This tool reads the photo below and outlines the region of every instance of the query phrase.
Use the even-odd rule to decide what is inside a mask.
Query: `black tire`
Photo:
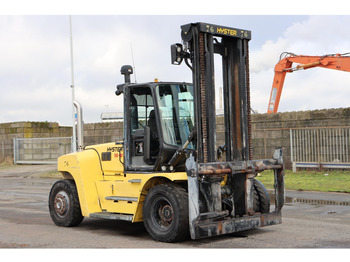
[[[270,209],[270,198],[268,193],[266,189],[263,184],[259,181],[255,179],[254,180],[254,185],[253,183],[254,189],[254,212],[267,213],[269,213]]]
[[[146,229],[153,239],[163,242],[177,242],[189,238],[188,196],[188,195],[185,189],[175,184],[161,184],[152,188],[147,195],[143,207],[143,220]]]
[[[52,186],[49,197],[49,210],[51,218],[57,226],[71,227],[76,226],[80,224],[84,218],[81,213],[80,205],[77,191],[76,186],[73,180],[59,180]]]

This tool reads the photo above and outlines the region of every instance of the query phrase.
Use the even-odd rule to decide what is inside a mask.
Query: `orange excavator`
[[[321,56],[308,56],[298,55],[288,52],[283,52],[280,57],[280,61],[276,64],[275,69],[275,73],[269,102],[268,107],[268,113],[277,113],[280,99],[285,79],[286,73],[290,73],[299,70],[304,70],[316,67],[345,71],[350,73],[350,56],[348,56],[350,53],[340,54],[333,54]],[[293,63],[299,63],[294,67],[292,67]]]

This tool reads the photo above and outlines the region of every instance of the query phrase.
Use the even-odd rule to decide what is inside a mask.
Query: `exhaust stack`
[[[74,99],[73,103],[76,109],[77,113],[77,126],[76,124],[77,132],[77,139],[78,140],[73,142],[75,143],[77,142],[77,150],[78,152],[83,150],[84,146],[82,145],[84,144],[83,139],[83,121],[82,108],[79,102],[75,100]]]
[[[117,86],[117,90],[115,92],[116,95],[118,96],[123,93],[124,89],[124,85],[125,86],[131,83],[130,76],[132,73],[133,75],[133,70],[132,66],[128,65],[123,65],[125,66],[122,66],[120,71],[123,76],[124,74],[124,82],[126,83]]]

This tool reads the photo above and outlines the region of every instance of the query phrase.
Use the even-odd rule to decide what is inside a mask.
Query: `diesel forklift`
[[[65,178],[53,184],[49,197],[49,209],[52,220],[58,226],[76,226],[81,223],[84,217],[142,222],[150,236],[157,241],[172,242],[208,237],[282,223],[281,211],[284,201],[284,167],[281,147],[276,149],[271,159],[252,160],[250,106],[249,67],[248,43],[251,38],[251,31],[204,23],[192,23],[181,26],[182,45],[178,43],[171,46],[171,62],[179,66],[183,60],[193,73],[193,83],[170,82],[131,83],[132,67],[127,65],[120,68],[126,82],[118,85],[115,94],[124,96],[124,140],[105,144],[81,147],[79,151],[58,157],[58,169]],[[214,68],[214,54],[221,58],[222,70],[224,109],[224,127],[225,145],[218,145],[216,140],[216,126]],[[270,198],[266,188],[254,177],[265,170],[274,170],[275,208],[270,211]]]

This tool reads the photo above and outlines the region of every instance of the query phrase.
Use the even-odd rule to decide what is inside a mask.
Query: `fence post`
[[[267,136],[266,132],[268,131],[264,130],[264,157],[267,158]]]
[[[2,140],[2,151],[1,149],[2,154],[0,159],[2,160],[5,159],[5,155],[4,144],[4,140]]]
[[[13,144],[14,154],[13,158],[14,160],[14,164],[16,164],[17,157],[16,156],[17,151],[16,148],[16,138],[13,138]]]
[[[291,161],[293,172],[297,172],[296,171],[296,170],[294,171],[294,166],[293,161],[294,163],[293,158],[293,132],[291,128],[290,131],[290,149],[291,157]]]

